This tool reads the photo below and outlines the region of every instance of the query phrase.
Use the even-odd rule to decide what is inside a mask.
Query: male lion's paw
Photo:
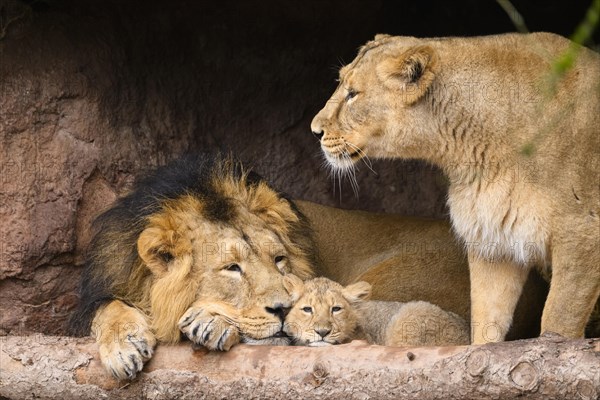
[[[106,369],[112,373],[114,377],[120,380],[129,379],[134,379],[138,373],[142,370],[144,363],[152,357],[156,340],[153,334],[149,331],[135,333],[126,333],[121,337],[113,336],[113,340],[104,340],[99,347],[99,351],[101,360]]]
[[[199,307],[192,307],[183,315],[178,324],[180,330],[193,342],[212,350],[228,351],[234,344],[240,343],[240,336],[238,328],[224,317],[219,315],[214,315],[203,308]]]

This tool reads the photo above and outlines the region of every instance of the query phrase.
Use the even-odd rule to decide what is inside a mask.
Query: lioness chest
[[[490,261],[510,260],[525,265],[549,263],[549,248],[550,203],[540,191],[516,182],[499,181],[492,184],[451,185],[448,202],[450,208],[453,227],[457,233],[464,241],[469,252]]]

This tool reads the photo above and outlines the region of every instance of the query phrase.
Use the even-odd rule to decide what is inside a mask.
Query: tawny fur
[[[392,214],[382,214],[353,210],[342,210],[302,201],[295,201],[297,205],[310,222],[314,235],[318,259],[315,269],[317,275],[327,277],[343,285],[348,285],[354,282],[365,281],[372,285],[372,299],[404,303],[418,300],[436,304],[468,321],[470,320],[470,285],[467,258],[462,248],[452,233],[451,227],[448,221],[409,217]],[[539,275],[536,270],[532,270],[515,312],[515,316],[507,340],[530,338],[539,336],[542,311],[548,291],[548,285]]]
[[[273,335],[282,330],[282,310],[292,304],[282,282],[284,274],[292,273],[306,279],[311,276],[314,250],[307,222],[295,205],[267,185],[258,177],[243,170],[240,165],[228,159],[191,158],[183,160],[165,168],[136,186],[131,194],[122,199],[100,219],[100,227],[91,245],[89,259],[83,278],[81,303],[72,320],[72,331],[76,334],[88,334],[91,327],[84,322],[92,320],[92,331],[100,346],[101,361],[119,379],[133,378],[151,356],[156,342],[171,343],[179,341],[183,333],[191,340],[212,349],[226,350],[240,341],[262,344],[278,344],[286,340]]]
[[[552,271],[551,287],[542,318],[542,331],[553,331],[568,337],[581,337],[600,293],[600,112],[599,80],[600,56],[557,35],[537,33],[528,35],[512,34],[473,38],[444,38],[424,39],[380,35],[363,47],[354,61],[340,70],[340,84],[326,105],[312,121],[312,130],[322,135],[321,144],[325,155],[334,168],[347,170],[362,158],[421,158],[441,167],[450,180],[448,200],[453,227],[468,249],[471,282],[471,319],[474,343],[503,340],[512,322],[513,313],[529,269],[534,266]],[[560,58],[570,50],[575,56],[573,64],[561,77],[553,72]],[[589,332],[597,332],[596,327],[589,327]]]
[[[367,282],[358,282],[345,287],[327,278],[317,278],[304,282],[292,276],[287,276],[284,283],[294,299],[294,305],[286,318],[285,331],[292,337],[297,345],[322,346],[344,343],[357,339],[364,339],[373,344],[393,346],[430,346],[463,345],[469,343],[469,329],[467,323],[456,314],[442,310],[440,307],[424,301],[405,302],[367,301],[371,288]]]

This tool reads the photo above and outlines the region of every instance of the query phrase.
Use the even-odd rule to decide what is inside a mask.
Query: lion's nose
[[[290,307],[285,307],[283,303],[277,303],[270,307],[264,307],[267,312],[276,316],[283,322],[287,314],[289,313]]]
[[[325,338],[331,331],[331,329],[315,329],[315,331],[321,338]]]
[[[324,135],[324,132],[322,131],[314,131],[312,132],[315,137],[320,141]]]

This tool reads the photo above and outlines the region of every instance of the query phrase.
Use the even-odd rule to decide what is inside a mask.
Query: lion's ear
[[[399,56],[391,56],[382,61],[376,68],[377,75],[382,82],[390,88],[401,92],[402,98],[406,104],[413,104],[422,97],[430,86],[434,79],[437,71],[438,58],[434,49],[428,46],[418,46],[408,50]]]
[[[375,41],[379,41],[384,39],[392,37],[391,35],[387,34],[376,34],[373,40]]]
[[[292,303],[295,303],[302,295],[304,291],[304,284],[302,280],[296,276],[292,274],[286,274],[283,279],[283,284],[285,288],[290,295],[292,299]]]
[[[156,227],[152,227],[144,230],[140,235],[137,242],[137,247],[139,256],[152,273],[159,276],[167,272],[169,265],[173,260],[174,256],[171,242],[169,232],[166,232],[162,229]]]
[[[371,293],[371,286],[368,282],[361,281],[347,286],[342,290],[342,294],[347,301],[354,303],[366,300],[370,297]]]

